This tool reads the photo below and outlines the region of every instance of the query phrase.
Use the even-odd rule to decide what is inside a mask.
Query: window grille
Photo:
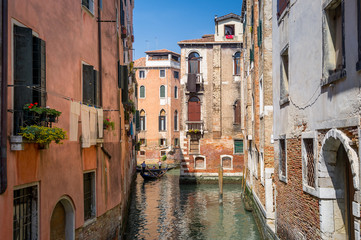
[[[306,154],[307,160],[306,158],[307,164],[306,172],[307,182],[308,186],[313,187],[315,187],[315,174],[314,167],[315,169],[314,158],[314,154],[313,139],[304,139],[304,145],[306,152],[307,156]]]
[[[14,196],[13,219],[13,239],[17,240],[24,239],[38,239],[38,195],[37,186],[33,186],[14,191]]]

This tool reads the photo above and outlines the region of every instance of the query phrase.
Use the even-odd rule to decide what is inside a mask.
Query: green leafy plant
[[[115,128],[115,123],[112,121],[110,121],[110,118],[107,118],[103,120],[103,124],[105,125],[107,130],[111,130],[109,129],[114,130]]]
[[[161,159],[162,161],[166,161],[167,157],[167,155],[163,155]]]
[[[39,115],[45,114],[48,116],[52,116],[56,117],[60,116],[62,112],[56,110],[48,107],[44,108],[44,107],[39,106],[37,102],[33,103],[25,104],[23,108],[26,111],[32,112]]]
[[[67,136],[66,133],[63,129],[55,127],[53,128],[43,126],[31,125],[32,126],[21,127],[21,131],[19,134],[24,137],[24,138],[37,143],[42,144],[48,144],[52,142],[53,141],[57,144],[62,144],[61,140],[65,140]]]

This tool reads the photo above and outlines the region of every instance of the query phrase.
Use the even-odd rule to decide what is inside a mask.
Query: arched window
[[[203,157],[196,157],[195,160],[195,168],[198,169],[205,169],[205,164],[206,166],[205,162],[205,158]]]
[[[222,155],[221,158],[221,164],[224,169],[232,169],[233,167],[233,157],[231,156],[226,155]]]
[[[176,100],[178,97],[178,88],[176,85],[174,88],[174,96]]]
[[[159,131],[166,131],[166,113],[164,109],[163,108],[160,112],[159,119]]]
[[[234,103],[233,108],[234,106],[234,124],[241,124],[241,107],[240,100],[238,100]]]
[[[174,113],[174,130],[177,131],[178,131],[178,113],[177,109]]]
[[[140,86],[140,98],[145,98],[145,86]]]
[[[145,131],[146,129],[146,115],[144,110],[141,110],[140,113],[140,123],[141,131]]]
[[[188,59],[188,72],[189,74],[193,73],[194,74],[198,74],[200,71],[200,61],[201,59],[198,53],[194,52],[193,52],[189,54]]]
[[[236,52],[233,57],[234,65],[234,75],[240,75],[240,52]]]
[[[188,102],[188,121],[201,121],[201,105],[200,101],[198,97],[191,97]]]
[[[165,98],[165,94],[166,96],[165,91],[165,87],[166,86],[162,85],[160,87],[160,98]]]

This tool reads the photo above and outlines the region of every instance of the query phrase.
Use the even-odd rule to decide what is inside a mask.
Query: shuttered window
[[[129,82],[128,71],[128,67],[125,65],[120,65],[119,61],[118,64],[118,87],[122,89],[121,91],[122,93],[122,103],[127,103],[128,101],[128,86]]]
[[[163,85],[161,86],[160,87],[160,98],[165,98],[165,86]]]
[[[234,140],[234,153],[244,153],[243,146],[243,140]]]
[[[14,135],[20,131],[20,127],[26,123],[27,119],[24,118],[23,112],[23,108],[25,104],[37,102],[40,106],[45,107],[46,105],[46,50],[44,41],[32,35],[32,29],[24,27],[14,26]]]
[[[262,20],[259,20],[259,27],[258,25],[257,29],[258,44],[259,48],[262,44]]]
[[[178,88],[179,87],[175,86],[174,91],[174,95],[175,99],[178,99]]]
[[[177,131],[178,131],[178,113],[179,112],[175,111],[174,116],[174,130]]]
[[[136,121],[136,130],[139,131],[141,130],[140,123],[140,114],[139,110],[137,110],[135,115]]]
[[[141,86],[140,89],[140,98],[145,98],[145,86]]]
[[[100,96],[99,88],[98,75],[98,71],[94,70],[94,66],[88,65],[83,64],[83,103],[98,106],[99,104],[99,94]]]

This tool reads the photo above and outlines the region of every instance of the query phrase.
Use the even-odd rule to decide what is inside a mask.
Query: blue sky
[[[214,15],[222,16],[230,13],[241,14],[241,8],[242,0],[135,0],[134,16],[134,31],[135,41],[133,47],[135,50],[134,60],[145,56],[145,51],[161,49],[166,49],[180,53],[180,49],[176,42],[183,40],[200,38],[205,34],[214,34]]]

